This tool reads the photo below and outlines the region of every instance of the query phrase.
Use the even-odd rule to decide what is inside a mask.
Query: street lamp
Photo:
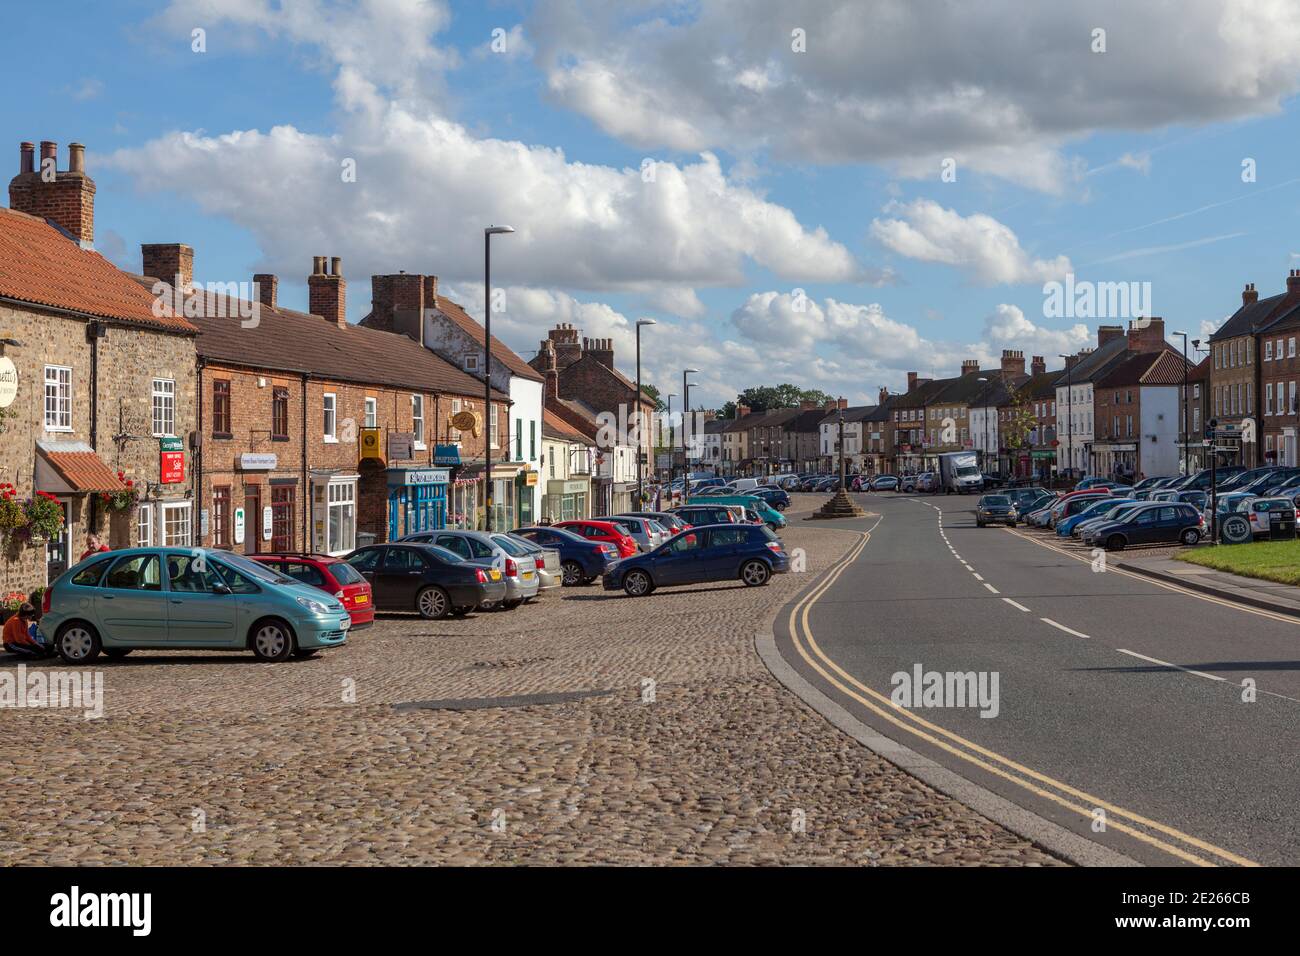
[[[984,376],[980,376],[975,380],[985,383],[981,395],[983,408],[985,413],[984,418],[984,432],[983,436],[985,448],[980,450],[986,453],[989,442],[989,427],[988,423],[989,413],[988,396],[992,381],[990,377]],[[982,470],[987,470],[988,465],[987,460],[982,460],[981,463]]]
[[[1189,471],[1189,445],[1190,437],[1187,420],[1188,404],[1188,374],[1187,351],[1188,337],[1186,332],[1176,331],[1172,334],[1181,337],[1183,345],[1183,357],[1184,361],[1181,412],[1181,418],[1183,437],[1183,474],[1187,475]]]
[[[496,226],[491,225],[484,228],[485,274],[485,305],[484,322],[485,328],[484,351],[485,413],[486,420],[484,486],[485,531],[492,532],[492,521],[491,432],[495,417],[491,402],[491,358],[490,349],[492,304],[490,274],[490,240],[493,235],[515,233],[514,228],[508,225]]]
[[[1057,356],[1066,361],[1067,385],[1067,454],[1069,458],[1069,467],[1067,471],[1067,475],[1073,471],[1072,424],[1072,403],[1073,399],[1072,382],[1072,372],[1073,364],[1069,361],[1073,356],[1061,354]]]
[[[687,379],[687,375],[699,373],[698,369],[690,368],[683,371],[682,379],[683,383],[682,404],[682,428],[681,432],[682,438],[684,476],[683,481],[683,491],[682,498],[683,502],[687,501],[689,490],[689,463],[687,447],[687,417],[689,413],[689,390],[691,386]]]
[[[641,411],[642,384],[641,379],[641,340],[640,335],[642,326],[656,325],[656,320],[648,318],[641,318],[636,321],[635,326],[636,352],[636,394],[634,402],[634,412],[636,416],[638,441],[637,446],[637,509],[643,508],[644,501],[642,450],[644,446],[644,440],[642,434],[644,427]]]

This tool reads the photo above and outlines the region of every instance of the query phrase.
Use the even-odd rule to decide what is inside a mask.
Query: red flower
[[[133,488],[134,484],[133,480],[128,480],[127,479],[126,484],[128,488]]]

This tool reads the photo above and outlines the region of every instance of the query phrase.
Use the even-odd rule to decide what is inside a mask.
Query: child
[[[18,610],[4,625],[2,635],[3,646],[6,651],[25,657],[40,658],[52,656],[53,650],[38,639],[38,631],[33,621],[36,612],[32,604],[24,602]]]

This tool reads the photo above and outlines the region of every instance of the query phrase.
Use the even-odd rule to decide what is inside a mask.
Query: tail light
[[[511,558],[507,558],[505,564],[505,572],[507,576],[512,577],[518,576],[518,564]]]
[[[775,553],[782,553],[782,546],[780,542],[774,541],[769,541],[766,546]]]
[[[485,584],[489,582],[488,574],[483,569],[476,569],[476,578],[478,583]]]
[[[337,590],[332,596],[341,601],[344,599],[345,595],[343,590]]]
[[[535,566],[537,570],[545,570],[545,562],[543,558],[539,557],[535,559]]]
[[[54,591],[53,587],[48,587],[44,593],[42,601],[42,614],[45,615],[50,613],[51,609],[52,598]]]

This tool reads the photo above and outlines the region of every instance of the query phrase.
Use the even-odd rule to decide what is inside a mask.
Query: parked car
[[[982,528],[991,523],[1016,527],[1016,518],[1013,502],[1009,496],[1004,494],[985,494],[978,500],[975,510],[976,526]]]
[[[899,486],[899,479],[893,475],[879,475],[872,479],[870,483],[870,490],[877,491],[897,490]]]
[[[1100,546],[1108,550],[1120,550],[1134,544],[1180,543],[1188,546],[1197,544],[1205,532],[1204,515],[1188,503],[1162,503],[1138,507],[1114,520],[1103,523],[1089,530],[1085,543]]]
[[[984,472],[981,477],[983,481],[983,487],[987,489],[998,489],[1007,487],[1008,481],[1005,477],[997,475],[992,475]]]
[[[626,514],[633,516],[653,519],[669,532],[670,537],[690,526],[677,515],[667,512],[633,511]]]
[[[1218,492],[1238,491],[1245,491],[1254,482],[1278,470],[1276,465],[1248,469],[1240,471],[1226,478],[1219,478],[1216,483]]]
[[[613,545],[617,550],[620,558],[625,558],[636,554],[638,550],[636,542],[621,526],[605,520],[587,519],[573,519],[557,522],[553,527],[566,529],[589,540],[604,542]]]
[[[1082,523],[1111,511],[1117,506],[1139,503],[1133,498],[1104,496],[1099,500],[1092,503],[1075,514],[1058,520],[1055,529],[1058,536],[1071,537],[1075,528]]]
[[[1049,509],[1049,516],[1046,526],[1053,529],[1063,519],[1079,513],[1098,501],[1103,500],[1110,496],[1106,493],[1090,493],[1086,492],[1061,499]]]
[[[136,649],[250,650],[262,661],[276,662],[346,643],[352,617],[339,599],[238,554],[208,548],[134,548],[94,554],[56,578],[43,594],[40,628],[67,664],[80,665],[94,661],[102,652],[116,661]]]
[[[534,542],[508,533],[491,533],[492,540],[522,565],[527,561],[533,562],[538,578],[538,596],[562,585],[562,570],[559,552],[553,549],[545,548]]]
[[[463,616],[476,608],[502,603],[507,599],[507,584],[502,570],[467,560],[457,553],[439,546],[421,542],[399,542],[364,546],[348,554],[344,559],[370,583],[376,609],[388,611],[414,611],[426,619],[439,619],[450,615]]]
[[[783,512],[788,508],[791,500],[787,492],[779,488],[756,488],[750,494],[754,495],[776,510]]]
[[[915,474],[903,475],[899,480],[898,485],[896,490],[901,493],[912,492],[916,491],[916,486],[919,476]]]
[[[618,550],[612,543],[589,540],[566,529],[545,526],[515,528],[511,534],[559,553],[563,585],[570,586],[589,584],[620,560]]]
[[[939,477],[936,473],[930,472],[924,472],[917,476],[915,487],[915,491],[932,493],[939,490]]]
[[[1270,534],[1272,521],[1275,520],[1273,515],[1281,514],[1285,523],[1293,523],[1298,516],[1295,501],[1289,497],[1259,498],[1251,499],[1243,505],[1242,509],[1248,516],[1250,522],[1252,537],[1258,537]]]
[[[774,573],[785,573],[789,568],[789,560],[778,537],[764,525],[722,524],[693,527],[652,552],[621,561],[603,576],[603,587],[607,590],[624,590],[628,595],[636,597],[648,595],[659,587],[739,579],[747,586],[766,585]]]
[[[727,497],[719,497],[711,499],[704,499],[708,504],[733,505],[755,512],[761,519],[765,523],[774,529],[779,529],[784,527],[786,523],[784,516],[757,497],[750,495],[739,495]],[[687,505],[697,503],[693,500],[688,500]]]
[[[1183,491],[1206,491],[1210,490],[1212,474],[1215,485],[1220,487],[1230,478],[1246,470],[1243,466],[1219,466],[1214,469],[1203,469],[1194,475],[1187,477],[1176,483],[1172,483],[1162,490]]]
[[[1273,468],[1263,475],[1257,476],[1253,481],[1239,485],[1239,490],[1246,491],[1262,496],[1274,496],[1271,491],[1276,488],[1281,488],[1300,480],[1300,468],[1290,467]]]
[[[1162,476],[1145,479],[1134,484],[1133,497],[1138,500],[1148,500],[1152,494],[1167,487],[1176,482],[1180,481],[1181,477]]]
[[[1098,486],[1103,486],[1108,484],[1108,479],[1098,476],[1086,476],[1077,482],[1073,490],[1078,491],[1083,491]]]
[[[501,572],[506,585],[506,595],[499,605],[506,610],[511,610],[538,595],[540,587],[540,580],[532,560],[521,562],[494,541],[487,532],[443,529],[441,530],[411,533],[398,540],[403,543],[429,543],[447,549],[470,563],[495,569]]]
[[[1099,513],[1086,517],[1072,527],[1071,536],[1085,541],[1088,534],[1092,529],[1110,521],[1120,520],[1147,503],[1127,499],[1118,504],[1109,505]]]
[[[736,522],[736,514],[724,504],[688,504],[674,509],[670,512],[693,527],[712,524]]]
[[[371,588],[367,581],[342,558],[323,554],[273,553],[259,553],[248,557],[302,583],[329,593],[341,602],[350,615],[352,632],[370,626],[374,620],[374,609]]]
[[[637,516],[621,515],[608,516],[605,520],[617,525],[633,538],[641,552],[652,550],[667,540],[668,534],[658,524],[651,519]]]

